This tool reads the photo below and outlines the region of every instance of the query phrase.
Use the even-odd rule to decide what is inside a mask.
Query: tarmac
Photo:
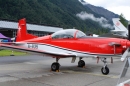
[[[103,65],[103,63],[101,60],[97,65],[97,59],[87,58],[83,58],[83,59],[86,63],[86,67],[84,68],[78,68],[77,65],[79,58],[78,60],[77,58],[75,63],[71,63],[71,58],[68,58],[60,59],[59,62],[61,66],[60,67],[60,72],[54,72],[50,71],[51,65],[54,61],[55,63],[55,58],[51,58],[46,56],[28,55],[29,56],[16,56],[0,57],[0,86],[116,86],[119,79],[120,73],[122,70],[122,69],[124,62],[121,62],[119,57],[113,57],[113,62],[115,63],[111,63],[110,59],[107,59],[108,63],[108,66],[110,70],[110,72],[108,75],[104,75],[101,73],[101,69]],[[129,68],[127,73],[126,76],[120,79],[119,83],[124,81],[130,79],[130,72]]]

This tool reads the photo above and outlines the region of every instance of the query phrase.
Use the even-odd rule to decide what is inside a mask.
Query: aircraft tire
[[[82,60],[81,59],[78,63],[78,67],[82,67],[85,66],[85,62]]]
[[[102,67],[101,70],[102,74],[106,75],[109,74],[109,69],[106,65],[106,67]]]
[[[53,64],[52,62],[51,69],[53,71],[55,71],[59,70],[60,64],[55,62]]]

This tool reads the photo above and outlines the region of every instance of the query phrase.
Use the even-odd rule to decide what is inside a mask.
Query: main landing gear
[[[81,68],[85,67],[85,63],[82,59],[82,57],[79,58],[78,67],[83,67]]]
[[[58,60],[61,58],[56,58],[56,62],[52,63],[51,67],[51,71],[54,71],[59,72],[60,64],[59,65]]]
[[[102,61],[104,64],[104,65],[101,69],[102,74],[106,75],[109,74],[109,68],[107,67],[107,63],[106,58],[103,58]]]
[[[104,64],[104,65],[101,69],[102,74],[106,75],[109,74],[109,68],[107,66],[107,62],[105,57],[101,60]],[[51,71],[54,71],[59,72],[60,64],[58,62],[60,58],[56,58],[56,62],[52,63],[51,67]],[[82,59],[82,57],[79,58],[78,67],[80,67],[84,68],[85,67],[85,63]],[[75,59],[74,60],[75,62]]]

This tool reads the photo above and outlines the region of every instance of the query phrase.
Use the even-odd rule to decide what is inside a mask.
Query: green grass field
[[[0,50],[0,56],[8,56],[12,55],[12,50]],[[17,51],[13,51],[13,55],[28,55],[26,53]]]

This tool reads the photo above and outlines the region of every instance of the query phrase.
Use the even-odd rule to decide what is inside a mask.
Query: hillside
[[[103,8],[104,7],[100,7],[89,4],[88,4],[84,6],[86,6],[87,9],[89,7],[92,11],[98,14],[103,16],[109,20],[110,22],[112,19],[113,18],[118,18],[120,16],[108,10]]]
[[[109,31],[106,29],[104,29],[108,27],[102,27],[98,21],[93,21],[92,19],[88,19],[84,20],[80,18],[80,17],[76,15],[79,14],[82,12],[84,12],[89,13],[95,15],[93,16],[97,18],[106,17],[98,13],[93,11],[93,10],[88,7],[84,7],[79,1],[80,0],[0,0],[0,19],[17,21],[22,18],[26,18],[28,23],[33,23],[47,25],[56,26],[64,28],[73,28],[79,29],[85,32],[89,31],[100,34],[100,33]]]

